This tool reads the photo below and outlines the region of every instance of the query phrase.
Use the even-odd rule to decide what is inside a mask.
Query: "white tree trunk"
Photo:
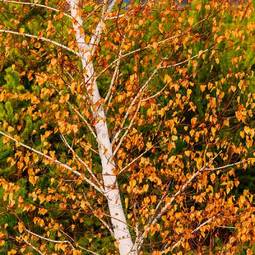
[[[84,75],[84,79],[89,97],[91,101],[93,116],[95,120],[95,127],[97,139],[100,158],[101,159],[103,180],[104,184],[104,189],[108,204],[114,235],[118,245],[120,254],[125,255],[129,254],[134,255],[138,253],[133,250],[133,244],[122,205],[118,186],[116,176],[114,173],[115,165],[114,161],[112,158],[113,153],[108,130],[105,113],[102,104],[100,103],[101,97],[97,86],[92,58],[92,47],[85,43],[85,39],[82,27],[82,20],[79,14],[78,0],[68,0],[71,8],[71,16],[74,18],[73,23],[73,27],[75,31],[75,35],[78,46],[83,68]],[[96,38],[92,38],[91,41],[96,41]],[[97,25],[102,27],[102,22]],[[94,35],[98,37],[98,34]],[[98,26],[96,30],[98,30]]]

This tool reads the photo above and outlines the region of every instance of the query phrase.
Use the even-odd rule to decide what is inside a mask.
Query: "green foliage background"
[[[140,145],[132,144],[130,151],[124,147],[133,136],[128,136],[123,146],[128,155],[125,162],[137,156],[145,149],[148,142],[157,143],[157,149],[153,153],[149,152],[145,155],[158,169],[165,168],[164,163],[159,160],[160,155],[183,157],[187,172],[197,164],[184,155],[184,151],[194,151],[198,154],[203,152],[209,143],[211,152],[222,150],[227,157],[217,159],[217,165],[231,163],[254,156],[254,142],[249,147],[239,133],[247,126],[254,130],[254,105],[255,81],[254,74],[255,56],[254,51],[255,15],[235,17],[236,8],[245,8],[237,5],[223,11],[211,8],[207,8],[209,1],[202,1],[200,12],[195,9],[195,1],[182,10],[176,12],[175,16],[168,15],[164,23],[161,19],[162,14],[169,6],[163,1],[159,1],[149,12],[149,18],[140,25],[131,27],[133,32],[127,37],[125,44],[133,42],[128,51],[137,49],[174,35],[173,27],[179,32],[189,31],[187,36],[176,44],[168,43],[139,52],[139,84],[143,84],[159,63],[163,60],[171,67],[160,70],[158,74],[152,81],[147,92],[148,96],[156,93],[165,86],[164,75],[170,75],[173,82],[179,85],[178,91],[169,87],[152,102],[159,108],[155,111],[153,122],[149,118],[137,127],[137,133],[143,137]],[[73,166],[72,156],[60,138],[60,126],[55,122],[54,114],[58,111],[68,112],[65,121],[78,127],[78,132],[64,133],[70,145],[73,140],[89,141],[92,147],[96,148],[96,141],[89,133],[88,129],[76,118],[72,107],[89,107],[71,92],[67,85],[71,82],[71,78],[80,79],[79,65],[75,56],[38,40],[25,39],[24,37],[1,34],[0,40],[0,92],[0,117],[1,129],[19,137],[20,141],[40,151],[54,152],[60,161],[70,161]],[[116,249],[113,240],[108,231],[93,214],[92,210],[88,208],[81,212],[80,205],[86,195],[92,206],[107,211],[104,199],[98,197],[90,187],[54,166],[40,157],[36,158],[27,150],[11,142],[7,143],[0,136],[0,174],[3,186],[9,183],[8,190],[0,186],[0,231],[4,237],[4,244],[0,246],[0,254],[7,254],[12,249],[20,250],[18,222],[22,221],[31,231],[43,235],[48,232],[50,239],[66,240],[66,236],[53,226],[57,223],[78,245],[103,254],[114,254]],[[52,19],[55,32],[50,34],[50,38],[68,45],[71,36],[68,29],[72,24],[65,18],[56,21],[53,13],[38,7],[25,7],[21,5],[0,3],[0,27],[17,31],[22,28],[27,33],[38,35],[40,31],[46,31],[48,22]],[[121,62],[119,84],[113,101],[115,105],[108,110],[108,116],[110,133],[114,134],[118,128],[116,117],[122,104],[128,104],[130,97],[118,104],[117,96],[127,91],[125,85],[134,73],[135,57],[131,55]],[[213,125],[207,116],[213,114],[222,127],[211,141],[202,136],[187,143],[184,138],[192,128],[190,124],[193,117],[208,126]],[[102,39],[95,64],[98,73],[117,57],[116,43],[114,37],[110,37],[105,34]],[[231,194],[238,198],[247,189],[253,194],[255,190],[254,166],[247,166],[246,170],[240,168],[236,173],[240,185],[232,189]],[[129,196],[140,205],[144,195],[129,194],[127,189],[129,178],[139,171],[137,166],[126,175],[119,177],[123,198]],[[99,157],[90,151],[85,153],[77,145],[74,149],[80,157],[92,158],[92,167],[99,178],[101,170]],[[171,140],[172,133],[167,129],[165,122],[177,115],[177,139],[172,150],[167,147],[166,140]],[[220,251],[224,245],[224,237],[232,234],[227,230],[220,233],[216,230],[208,234],[215,242],[212,252]],[[186,83],[193,84],[191,97],[183,107],[168,107],[169,100],[178,101],[177,93],[183,96],[189,93]],[[143,254],[151,254],[153,250],[162,249],[161,238],[157,236],[149,236]],[[106,96],[113,70],[109,69],[97,81],[102,96]],[[235,114],[240,104],[246,105],[248,101],[251,113],[244,122],[238,121]],[[155,195],[159,198],[162,193],[161,187],[148,179],[140,185],[149,184],[149,195]],[[96,22],[97,12],[86,20],[84,29],[90,36]],[[208,249],[208,239],[202,237],[193,248],[194,255],[201,245]],[[116,35],[116,22],[109,20],[106,25],[110,35]],[[145,104],[138,114],[146,120],[151,104]],[[144,10],[133,4],[137,14],[130,19],[142,20]],[[172,66],[200,53],[206,49],[210,49],[198,57],[186,62],[178,68]],[[64,254],[56,250],[55,245],[49,242],[46,249],[49,254]],[[38,178],[36,184],[31,183],[28,172],[31,167]],[[56,88],[53,79],[62,72],[63,84]],[[40,74],[46,74],[51,78],[41,84],[37,81]],[[229,151],[234,146],[241,146],[245,149],[239,154]],[[83,8],[86,14],[96,9],[94,3]],[[57,197],[41,200],[39,195],[49,196],[51,189]],[[27,246],[22,254],[37,254],[31,247]],[[69,102],[59,103],[61,97],[71,93]],[[186,203],[195,204],[197,208],[203,208],[206,202],[198,203],[191,200]],[[158,175],[164,185],[169,182],[169,176]],[[36,217],[44,220],[46,227],[34,222]],[[203,92],[200,87],[209,83],[215,84],[211,89],[207,87]],[[218,103],[216,109],[211,108],[209,100],[214,100]],[[174,190],[177,183],[174,179],[169,188],[169,193]],[[248,242],[239,249],[247,250],[253,244]],[[216,34],[213,30],[214,21],[220,26]],[[122,33],[128,33],[124,23],[120,27]],[[47,210],[46,216],[38,213],[43,207]],[[222,123],[229,118],[230,125],[225,127]],[[52,132],[45,140],[41,139],[48,131]],[[39,245],[44,241],[34,239],[34,244]],[[217,178],[219,190],[221,186],[220,174]],[[57,58],[57,65],[53,66],[51,60]],[[195,25],[190,30],[190,17]],[[52,105],[57,105],[57,111],[50,109]],[[159,29],[159,24],[163,24],[163,34]],[[57,1],[50,1],[51,6],[57,5]],[[132,212],[131,208],[126,208],[126,214]],[[219,99],[220,93],[224,93],[224,99]],[[190,103],[197,107],[191,111]],[[65,198],[66,207],[61,204]],[[231,91],[231,86],[236,87],[235,91]],[[159,111],[167,108],[164,114]],[[241,31],[241,35],[232,31]],[[239,59],[233,64],[233,58]],[[10,200],[16,201],[10,206]],[[88,253],[80,249],[83,255]],[[7,196],[12,193],[13,199]],[[44,94],[47,89],[52,91]],[[217,42],[222,35],[222,40]],[[134,224],[130,218],[130,224]]]

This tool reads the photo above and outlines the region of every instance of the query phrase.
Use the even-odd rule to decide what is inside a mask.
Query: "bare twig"
[[[54,243],[60,243],[58,244],[65,243],[69,244],[72,248],[74,251],[75,247],[73,246],[75,246],[83,250],[84,250],[89,253],[94,255],[98,255],[98,254],[81,246],[80,245],[75,243],[75,240],[65,233],[64,231],[60,230],[61,232],[67,236],[73,241],[74,245],[69,241],[67,240],[60,241],[62,240],[56,240],[49,238],[47,238],[41,235],[35,233],[31,231],[26,228],[24,230],[28,233],[37,237],[46,241]],[[23,237],[22,239],[24,240]]]
[[[156,69],[155,67],[155,69],[147,80],[144,84],[140,89],[132,101],[127,110],[122,122],[120,126],[120,130],[122,130],[129,115],[132,108],[147,86],[148,86],[150,82],[157,73],[161,66],[161,62]],[[120,133],[121,132],[117,132],[112,141],[112,144],[114,144],[117,140]]]
[[[32,151],[37,154],[62,167],[68,170],[74,174],[80,177],[102,194],[104,195],[104,190],[103,190],[92,182],[85,176],[77,171],[73,169],[68,165],[59,161],[59,160],[53,158],[48,155],[45,154],[19,141],[14,138],[6,133],[2,131],[0,131],[0,134],[8,138],[18,144],[31,151]]]
[[[34,7],[34,6],[43,8],[53,11],[61,13],[63,13],[63,15],[71,19],[73,19],[70,15],[60,10],[53,7],[48,6],[46,5],[40,4],[33,2],[25,2],[21,1],[7,0],[0,0],[1,2],[14,4],[29,5],[33,7]]]
[[[153,95],[148,97],[144,99],[142,99],[142,102],[144,102],[154,98],[160,95],[165,89],[168,85],[166,84],[162,89]]]
[[[5,29],[0,29],[0,33],[12,34],[16,35],[21,36],[32,38],[43,41],[47,42],[59,47],[68,51],[78,56],[80,56],[79,53],[64,45],[53,40],[46,38],[42,36],[30,35],[32,34],[18,32],[16,31]]]
[[[196,232],[202,227],[206,225],[212,221],[216,216],[217,215],[213,216],[207,220],[202,223],[192,231],[192,234]]]
[[[220,167],[212,168],[205,168],[204,171],[211,171],[209,172],[221,170],[232,167],[242,164],[246,163],[247,162],[251,161],[251,159],[246,159],[241,161],[240,161],[226,165]]]
[[[56,243],[65,243],[69,244],[72,248],[73,249],[75,249],[71,242],[66,240],[61,241],[59,240],[55,240],[48,238],[45,237],[35,233],[31,231],[26,228],[24,230],[28,233],[37,237],[41,239],[45,240],[49,242]]]
[[[203,19],[194,24],[192,27],[181,33],[173,36],[171,36],[158,42],[157,43],[158,47],[159,46],[166,43],[166,42],[179,38],[183,36],[189,32],[196,26],[208,19],[210,17],[207,17]],[[121,56],[121,59],[125,58],[129,56],[144,50],[151,49],[153,48],[153,44],[150,44],[146,46],[142,48],[142,47],[126,53]],[[113,61],[106,67],[97,75],[96,79],[102,75],[104,73],[118,61],[118,58]]]
[[[96,27],[94,35],[92,36],[90,41],[91,53],[92,51],[91,55],[93,55],[97,46],[98,46],[101,36],[103,30],[105,25],[105,20],[107,13],[109,13],[112,9],[115,3],[115,0],[111,1],[109,5],[108,4],[108,0],[104,0],[103,5],[101,16],[101,18],[99,22]]]
[[[172,245],[172,247],[169,246],[171,245],[167,245],[165,246],[163,251],[161,251],[162,254],[166,254],[170,251],[172,251],[182,242],[183,238],[180,238],[179,240]],[[202,223],[191,232],[193,235],[196,232],[202,227],[206,225],[212,221],[217,215],[215,215],[213,216],[207,220]]]
[[[21,239],[33,249],[38,253],[41,255],[47,255],[43,253],[29,242],[29,240],[28,242],[25,238],[21,237]]]
[[[150,228],[150,226],[155,224],[162,216],[164,214],[168,211],[169,208],[175,200],[182,192],[186,190],[190,183],[192,183],[194,179],[195,179],[203,172],[207,165],[206,163],[206,165],[194,173],[184,184],[171,198],[169,202],[164,205],[166,206],[164,206],[157,215],[155,211],[155,213],[154,217],[151,218],[144,228],[144,232],[142,233],[140,237],[137,237],[134,246],[139,250]],[[215,159],[221,152],[220,152],[212,159],[211,159],[209,163],[213,162]]]
[[[112,159],[113,158],[119,149],[124,139],[128,133],[131,128],[138,113],[140,108],[141,102],[141,100],[138,104],[137,108],[131,120],[129,125],[120,139],[119,142],[116,147],[112,155]]]
[[[103,190],[103,186],[102,188],[101,184],[97,178],[93,173],[91,169],[89,167],[86,162],[81,159],[74,150],[69,144],[64,136],[64,135],[61,134],[61,139],[62,139],[64,143],[67,147],[73,154],[76,159],[77,157],[77,159],[87,170],[92,177],[97,183],[101,190]]]
[[[74,239],[69,235],[67,233],[60,229],[60,232],[67,236],[70,240],[71,239],[75,246],[91,254],[95,255],[99,255],[99,254],[87,249],[80,245],[76,243]]]
[[[112,236],[113,237],[114,237],[114,233],[111,227],[100,217],[95,214],[94,213],[95,218],[96,216],[98,220],[101,221],[102,224],[108,229]],[[87,202],[87,204],[92,212],[94,211],[91,205],[88,201],[87,199],[88,204]],[[85,198],[85,193],[84,196]]]
[[[120,49],[119,56],[118,61],[117,61],[113,75],[111,81],[107,94],[105,98],[105,102],[106,104],[109,99],[111,95],[113,86],[119,71],[120,62],[121,56],[122,51]]]
[[[212,49],[213,48],[212,46],[209,50],[209,48],[199,52],[199,53],[187,59],[177,63],[168,65],[166,66],[161,66],[160,69],[165,69],[173,67],[176,67],[184,64],[187,63],[192,60],[200,56],[206,52]]]
[[[145,154],[153,148],[153,146],[149,148],[143,152],[129,163],[129,164],[122,168],[118,173],[118,175],[119,175],[123,172],[128,168],[139,159]]]
[[[107,17],[106,15],[105,20],[108,20],[117,19],[124,16],[124,14],[120,14],[117,16],[111,16],[113,17],[109,16]]]
[[[89,129],[94,137],[95,138],[97,138],[95,133],[92,127],[83,115],[70,103],[69,104],[78,116],[79,116]]]

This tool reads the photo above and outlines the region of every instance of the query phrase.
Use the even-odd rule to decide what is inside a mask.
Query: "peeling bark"
[[[108,130],[105,113],[103,106],[99,103],[101,99],[95,77],[96,77],[92,60],[93,54],[92,46],[85,43],[85,39],[82,28],[82,20],[79,14],[78,0],[68,0],[71,8],[71,15],[73,18],[73,26],[75,33],[76,40],[79,50],[79,52],[82,63],[84,75],[84,80],[87,87],[87,91],[92,105],[92,111],[95,122],[95,127],[99,151],[102,167],[102,172],[105,195],[107,199],[114,235],[119,247],[119,253],[122,255],[128,255],[126,254],[134,255],[138,253],[133,250],[134,245],[133,244],[122,205],[116,175],[114,174],[115,164],[114,160],[112,159],[113,153]],[[95,36],[99,35],[98,31],[103,27],[102,21],[103,17],[97,27]],[[91,41],[96,41],[98,38],[92,38]]]

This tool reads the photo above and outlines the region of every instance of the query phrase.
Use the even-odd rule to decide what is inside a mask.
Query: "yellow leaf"
[[[200,88],[201,92],[204,92],[206,88],[206,85],[200,85]]]
[[[128,208],[128,204],[129,200],[126,196],[125,201],[125,208]]]
[[[85,42],[88,43],[90,42],[90,36],[86,34],[85,38]]]
[[[18,224],[18,229],[19,233],[22,233],[24,230],[24,224],[20,222]]]
[[[57,60],[58,59],[55,58],[51,59],[51,63],[52,65],[56,65],[57,64]]]
[[[164,32],[163,25],[161,22],[158,26],[160,32],[163,33]]]
[[[148,117],[152,116],[154,112],[152,108],[149,108],[147,111],[147,115]]]
[[[10,249],[12,250],[8,251],[7,255],[13,255],[17,254],[17,251],[13,249]]]
[[[152,146],[152,142],[147,142],[146,145],[147,150],[148,149],[152,148],[153,144]]]
[[[250,133],[250,128],[247,126],[244,127],[244,132],[249,135]]]
[[[82,254],[81,251],[77,250],[74,250],[72,251],[73,255],[81,255]]]
[[[216,175],[214,173],[210,175],[210,179],[212,183],[213,181],[213,184],[216,178]]]
[[[229,125],[229,119],[225,119],[223,122],[223,125],[229,127],[230,123]]]
[[[235,86],[231,86],[230,89],[233,93],[234,92],[236,91],[236,87]]]
[[[140,19],[138,22],[139,26],[142,26],[144,24],[144,20]]]
[[[48,212],[47,209],[43,208],[40,208],[38,211],[38,212],[40,215],[44,215]]]
[[[199,158],[195,160],[196,162],[197,168],[200,169],[201,168],[203,163],[203,159],[201,158]]]
[[[150,185],[146,184],[142,186],[144,187],[142,189],[143,193],[146,193],[148,191],[149,187],[149,186]]]
[[[35,185],[38,179],[38,176],[29,176],[29,182],[33,185]]]
[[[194,21],[194,18],[193,17],[189,17],[188,20],[189,25],[193,25]]]
[[[192,90],[190,89],[187,90],[187,94],[188,98],[192,93]]]
[[[18,32],[23,34],[25,31],[25,29],[24,28],[20,28],[19,30],[20,31]]]
[[[136,183],[136,180],[134,179],[133,178],[130,182],[130,184],[131,188],[135,187]]]
[[[172,82],[172,79],[167,73],[164,77],[164,81],[167,85],[168,84]]]
[[[153,48],[156,49],[158,48],[158,43],[157,42],[153,42],[152,45]]]
[[[191,124],[193,128],[195,126],[197,122],[197,118],[195,117],[194,116],[191,120]]]
[[[7,132],[10,133],[14,131],[14,128],[10,126],[8,126]]]
[[[171,137],[172,142],[173,141],[177,141],[178,140],[178,136],[174,135]]]

